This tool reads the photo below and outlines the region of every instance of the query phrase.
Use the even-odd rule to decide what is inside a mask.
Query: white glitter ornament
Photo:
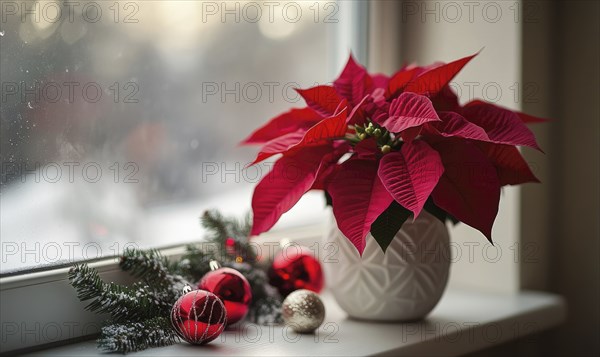
[[[308,290],[301,289],[293,292],[288,295],[283,302],[282,309],[282,314],[285,324],[291,327],[296,333],[310,333],[317,329],[323,322],[325,315],[325,308],[318,294]]]

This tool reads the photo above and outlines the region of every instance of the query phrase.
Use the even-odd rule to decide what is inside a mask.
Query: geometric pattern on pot
[[[408,321],[423,318],[431,311],[440,300],[448,280],[450,261],[449,236],[447,227],[436,218],[424,210],[415,221],[407,220],[390,244],[384,254],[379,245],[371,235],[367,236],[365,249],[361,258],[354,246],[346,239],[338,228],[332,215],[332,219],[327,240],[336,244],[339,248],[332,260],[338,262],[324,262],[323,266],[326,274],[326,283],[340,306],[352,317],[361,319],[387,321]]]

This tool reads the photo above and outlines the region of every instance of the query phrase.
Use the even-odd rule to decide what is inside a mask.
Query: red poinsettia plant
[[[525,146],[540,150],[533,133],[524,125],[545,120],[477,100],[461,105],[449,82],[475,55],[446,64],[436,64],[424,67],[406,66],[390,77],[381,74],[371,75],[350,56],[348,64],[332,86],[324,85],[297,91],[308,107],[288,111],[274,118],[246,138],[242,143],[263,145],[252,165],[280,153],[271,172],[256,186],[252,200],[253,218],[252,235],[268,231],[308,190],[324,190],[332,206],[338,227],[362,255],[369,231],[384,250],[409,216],[416,218],[424,209],[443,220],[460,221],[480,231],[491,241],[491,231],[498,209],[501,186],[538,181],[515,146]]]

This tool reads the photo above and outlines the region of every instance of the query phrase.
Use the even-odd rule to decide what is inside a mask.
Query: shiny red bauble
[[[225,306],[227,313],[227,324],[230,325],[242,320],[248,312],[250,303],[252,299],[252,294],[250,284],[244,276],[236,270],[224,267],[208,272],[201,280],[198,285],[198,288],[212,292],[222,300]]]
[[[171,322],[173,327],[179,336],[186,341],[192,344],[205,344],[217,338],[225,328],[227,321],[226,309],[222,301],[214,294],[208,291],[202,290],[194,290],[185,294],[178,299],[174,305],[171,312]]]
[[[275,257],[268,273],[269,277],[269,284],[277,288],[281,295],[285,297],[292,292],[299,289],[305,289],[319,293],[323,287],[324,280],[320,262],[311,254],[308,248],[295,245],[291,245],[283,248]]]

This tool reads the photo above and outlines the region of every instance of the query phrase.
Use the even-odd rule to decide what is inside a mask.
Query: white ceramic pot
[[[351,317],[361,319],[379,321],[414,321],[425,317],[438,303],[445,289],[449,274],[450,260],[449,235],[447,227],[436,218],[424,210],[414,222],[409,218],[387,248],[385,255],[373,237],[369,234],[366,241],[366,247],[361,258],[356,249],[337,227],[332,213],[326,240],[338,247],[336,254],[331,256],[323,264],[327,286],[340,306]]]

